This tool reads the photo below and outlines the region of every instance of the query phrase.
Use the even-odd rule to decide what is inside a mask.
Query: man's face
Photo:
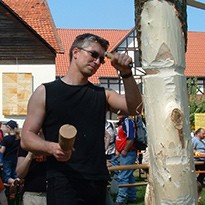
[[[203,139],[205,138],[205,130],[203,128],[200,133],[200,138]]]
[[[91,43],[88,47],[84,48],[78,48],[78,51],[74,57],[77,57],[78,61],[78,66],[80,70],[84,75],[91,76],[96,73],[96,72],[100,66],[104,61],[104,54],[105,52],[103,48],[97,43]]]

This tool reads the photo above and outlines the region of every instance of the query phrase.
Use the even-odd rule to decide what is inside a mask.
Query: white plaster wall
[[[22,127],[24,120],[26,116],[6,116],[2,115],[2,98],[3,100],[2,91],[2,73],[10,73],[8,72],[17,73],[32,73],[33,79],[33,83],[32,88],[33,86],[33,91],[41,84],[47,82],[49,82],[55,80],[56,72],[55,64],[51,64],[47,65],[0,65],[0,121],[7,121],[11,119],[16,120],[18,123],[20,128]]]

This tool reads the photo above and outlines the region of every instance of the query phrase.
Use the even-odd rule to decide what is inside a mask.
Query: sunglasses
[[[99,58],[100,63],[103,64],[105,63],[104,56],[100,56],[100,54],[98,52],[94,51],[90,51],[83,48],[78,48],[86,52],[90,53],[91,57],[95,58],[97,60]]]

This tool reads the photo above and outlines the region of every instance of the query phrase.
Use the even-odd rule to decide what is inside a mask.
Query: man
[[[192,137],[192,140],[194,152],[195,158],[193,158],[197,161],[204,161],[205,163],[205,142],[203,141],[205,137],[205,129],[201,128],[200,128],[196,130],[195,133],[194,137]],[[203,187],[204,185],[203,181],[205,176],[205,174],[204,173],[200,173],[197,178],[197,179],[202,185]],[[201,165],[196,165],[196,170],[205,170],[205,165],[203,164]]]
[[[135,163],[136,159],[136,150],[134,146],[134,139],[136,134],[136,130],[134,121],[131,117],[120,115],[117,117],[119,118],[118,127],[118,133],[116,139],[116,149],[119,156],[120,165],[130,165]],[[127,204],[127,200],[128,198],[128,203],[136,203],[136,187],[130,187],[128,188],[119,188],[118,194],[116,198],[116,202],[115,205],[122,205]],[[121,184],[130,184],[135,183],[135,178],[133,174],[133,170],[123,170],[118,173],[118,183]]]
[[[47,196],[47,201],[48,205],[76,205],[80,204],[99,205],[104,205],[106,192],[107,180],[109,176],[106,164],[104,141],[105,129],[105,121],[106,111],[109,110],[114,112],[120,109],[128,113],[135,113],[135,109],[141,102],[141,96],[129,66],[132,61],[130,57],[124,54],[115,53],[111,58],[111,63],[121,74],[125,88],[125,95],[120,95],[112,90],[106,90],[101,87],[95,86],[89,82],[88,78],[95,74],[104,61],[104,57],[109,45],[108,41],[98,36],[87,33],[77,36],[70,49],[70,65],[67,73],[64,77],[53,82],[40,85],[33,94],[29,100],[27,117],[22,130],[22,139],[21,143],[23,148],[35,153],[44,153],[48,155],[47,162],[47,179],[48,183]],[[74,151],[63,151],[58,142],[59,128],[65,124],[70,124],[76,127],[77,134],[74,146]],[[41,139],[37,134],[42,127],[45,140]]]

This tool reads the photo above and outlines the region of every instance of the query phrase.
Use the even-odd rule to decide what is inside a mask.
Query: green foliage
[[[195,122],[194,117],[195,113],[205,113],[205,101],[204,94],[198,95],[197,94],[197,93],[199,90],[197,83],[197,78],[195,77],[193,78],[189,78],[188,81],[188,95],[189,101],[190,119],[190,123],[191,127],[193,127],[195,126]]]

